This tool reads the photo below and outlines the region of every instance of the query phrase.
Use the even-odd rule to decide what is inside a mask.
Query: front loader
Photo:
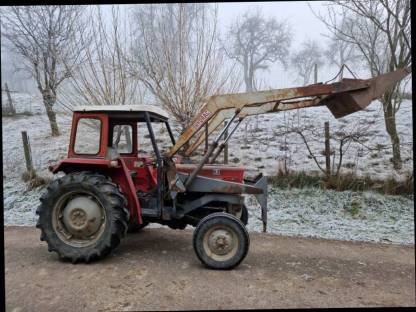
[[[174,229],[183,229],[188,225],[196,227],[193,237],[193,246],[197,256],[205,266],[216,269],[229,269],[238,265],[246,256],[249,246],[249,236],[245,228],[248,221],[248,213],[244,203],[243,194],[254,194],[260,205],[264,232],[267,225],[267,180],[262,174],[251,180],[244,176],[244,167],[214,164],[215,160],[242,120],[248,116],[325,105],[337,119],[363,109],[408,74],[410,69],[399,70],[366,80],[356,79],[346,79],[330,84],[316,84],[303,87],[237,94],[217,95],[210,97],[197,114],[189,127],[175,140],[169,125],[167,113],[160,108],[149,105],[85,106],[74,109],[68,157],[49,169],[54,173],[62,172],[63,176],[53,180],[40,199],[41,203],[37,210],[39,217],[37,226],[41,231],[41,239],[47,242],[49,251],[56,251],[61,258],[74,262],[88,262],[102,258],[113,250],[128,231],[136,231],[153,222],[169,226]],[[181,163],[177,153],[186,146],[182,154],[189,157],[201,143],[227,119],[228,123],[219,133],[198,163]],[[160,139],[155,136],[155,124],[166,127],[171,147],[164,155],[160,148]],[[152,150],[144,154],[142,143],[147,136],[151,141]]]

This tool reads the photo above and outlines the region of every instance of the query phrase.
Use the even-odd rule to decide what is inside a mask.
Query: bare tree
[[[317,42],[312,40],[307,40],[302,43],[302,47],[299,51],[295,52],[291,59],[292,66],[297,70],[298,75],[303,81],[303,85],[306,85],[311,82],[314,65],[321,67],[324,63],[322,59],[322,50]]]
[[[288,54],[292,36],[288,22],[279,22],[274,18],[266,19],[257,6],[256,9],[251,8],[245,13],[234,21],[229,30],[227,36],[227,40],[224,44],[225,51],[230,58],[237,61],[243,68],[246,91],[250,92],[257,89],[255,85],[255,74],[257,70],[267,70],[271,63],[278,61],[287,67]]]
[[[328,46],[324,53],[324,54],[328,60],[328,65],[334,65],[340,68],[344,65],[350,66],[357,65],[364,60],[354,44],[350,42],[338,39],[339,33],[335,30],[336,34],[323,35],[328,38]],[[341,19],[338,27],[343,31],[349,26],[347,20]],[[308,4],[311,9],[312,10],[311,6]]]
[[[354,148],[354,150],[361,148],[370,151],[377,149],[371,142],[369,144],[369,138],[373,135],[375,120],[368,120],[367,118],[365,123],[359,119],[352,121],[338,124],[333,130],[330,135],[330,141],[334,147],[331,149],[332,165],[328,173],[321,161],[325,158],[324,141],[324,126],[322,123],[322,129],[316,129],[313,121],[304,118],[295,113],[290,113],[285,120],[284,124],[277,126],[274,133],[281,133],[285,135],[293,133],[299,135],[307,150],[308,157],[313,160],[318,169],[328,178],[331,176],[339,176],[342,165],[348,150]]]
[[[104,19],[102,9],[98,6],[91,9],[86,27],[87,31],[82,34],[78,40],[76,48],[82,56],[83,62],[77,66],[73,67],[71,76],[64,87],[62,101],[67,106],[71,107],[75,105],[121,105],[136,104],[142,101],[143,97],[138,80],[129,74],[126,56],[128,48],[127,44],[128,40],[127,25],[120,22],[123,18],[119,8],[112,6],[107,23]]]
[[[182,129],[185,130],[200,107],[206,101],[207,97],[218,93],[231,92],[238,87],[238,81],[232,66],[227,66],[224,56],[218,46],[217,9],[209,4],[195,3],[173,3],[169,4],[156,4],[144,5],[135,10],[133,16],[133,22],[138,26],[134,30],[134,36],[131,59],[129,63],[134,74],[147,88],[153,95],[175,118],[179,123]]]
[[[41,93],[53,136],[59,136],[59,131],[55,113],[53,108],[57,98],[57,92],[58,88],[64,80],[70,76],[70,69],[78,61],[78,55],[74,52],[73,43],[79,33],[83,28],[80,22],[83,7],[79,6],[30,6],[20,7],[19,6],[2,8],[2,36],[7,39],[16,52],[22,56],[25,62],[25,69],[29,71],[32,77],[35,79],[38,89]]]
[[[341,69],[344,64],[351,67],[357,64],[362,60],[361,55],[357,51],[356,47],[348,42],[343,41],[339,40],[336,36],[329,37],[328,48],[323,52],[326,57],[329,65],[334,65]]]
[[[411,43],[410,20],[410,0],[388,0],[366,1],[352,0],[350,1],[340,1],[327,5],[327,16],[318,16],[336,38],[341,41],[353,44],[360,53],[373,77],[388,72],[411,65]],[[395,169],[400,169],[402,164],[400,148],[400,140],[397,133],[395,116],[402,102],[404,85],[410,80],[406,79],[404,81],[397,83],[393,89],[385,93],[380,99],[383,105],[386,130],[390,137],[393,154],[392,160]]]

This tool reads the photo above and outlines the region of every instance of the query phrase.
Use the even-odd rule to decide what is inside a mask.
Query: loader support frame
[[[237,109],[239,118],[255,115],[316,106],[327,106],[335,118],[340,118],[365,108],[375,99],[383,95],[385,91],[392,88],[397,83],[411,72],[411,68],[402,68],[395,71],[380,75],[369,80],[344,78],[337,82],[328,84],[318,83],[302,87],[253,92],[211,96],[202,107],[189,126],[178,139],[167,155],[171,157],[175,154],[198,133],[200,134],[196,141],[185,153],[188,157],[203,141],[204,135],[200,130],[208,125],[208,131],[205,131],[205,136],[209,135],[225,120],[229,118],[235,119]]]

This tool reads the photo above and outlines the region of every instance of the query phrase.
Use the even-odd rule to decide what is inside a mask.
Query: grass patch
[[[2,112],[2,116],[4,117],[13,118],[11,119],[16,118],[23,117],[34,116],[34,114],[32,112],[28,111],[25,111],[21,112],[17,112],[13,114],[11,113],[6,112]]]
[[[350,203],[344,206],[344,210],[345,210],[349,213],[350,213],[352,217],[356,217],[359,215],[361,208],[362,208],[361,203],[358,199],[353,199]]]
[[[402,181],[398,181],[391,177],[384,180],[373,179],[369,176],[360,177],[351,173],[345,174],[341,174],[338,176],[330,176],[329,178],[319,175],[307,173],[303,171],[298,172],[294,171],[285,172],[284,170],[279,170],[277,174],[269,177],[269,182],[272,186],[285,189],[294,187],[299,188],[313,187],[341,191],[349,190],[352,191],[374,191],[382,194],[395,195],[412,195],[414,192],[414,181],[412,172],[407,173],[405,179]]]
[[[303,171],[296,172],[292,171],[288,172],[288,173],[283,170],[279,170],[277,174],[268,178],[270,184],[276,187],[283,188],[290,188],[294,187],[298,188],[313,187],[323,187],[322,182],[323,184],[321,177],[307,174]]]
[[[27,183],[27,190],[31,190],[35,188],[40,186],[49,184],[51,181],[51,179],[46,177],[43,177],[39,176],[34,172],[25,171],[22,175],[21,177],[23,181]]]
[[[237,157],[234,157],[231,161],[234,163],[237,163],[241,160]]]

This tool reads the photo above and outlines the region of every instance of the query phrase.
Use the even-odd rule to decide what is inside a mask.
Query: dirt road
[[[415,271],[414,246],[397,246],[285,237],[263,234],[251,234],[251,244],[248,256],[238,268],[231,271],[214,271],[203,268],[194,254],[192,247],[192,232],[153,228],[127,237],[116,250],[114,254],[99,262],[90,265],[65,263],[60,261],[55,253],[49,253],[45,243],[39,241],[39,231],[31,227],[5,227],[6,311],[77,311],[207,309],[270,308],[341,307],[358,306],[415,306]]]

